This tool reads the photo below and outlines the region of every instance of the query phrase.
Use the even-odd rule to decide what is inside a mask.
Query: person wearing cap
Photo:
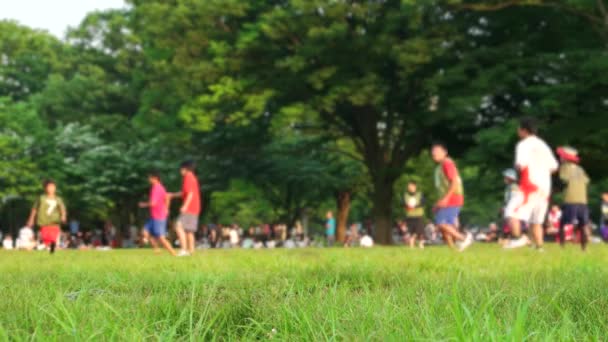
[[[565,242],[565,226],[572,225],[580,232],[580,240],[582,249],[585,250],[587,245],[588,239],[586,229],[589,223],[588,194],[588,187],[590,180],[586,172],[579,164],[580,160],[577,150],[568,146],[557,148],[557,153],[561,161],[561,165],[559,169],[559,178],[565,184],[564,197],[564,202],[562,208],[562,218],[559,231],[560,237],[560,243],[564,248]]]

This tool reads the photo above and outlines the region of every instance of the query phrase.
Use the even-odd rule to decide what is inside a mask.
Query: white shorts
[[[549,204],[548,198],[547,196],[537,192],[530,194],[527,199],[522,192],[519,192],[512,197],[505,209],[505,218],[512,218],[521,220],[529,224],[544,224],[548,212]]]

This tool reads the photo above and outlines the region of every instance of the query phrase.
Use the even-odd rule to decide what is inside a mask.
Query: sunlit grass
[[[564,252],[552,246],[543,255],[531,250],[503,251],[497,247],[479,245],[460,255],[443,248],[430,248],[423,251],[398,248],[350,249],[262,250],[258,251],[230,250],[206,251],[185,259],[154,255],[151,251],[72,252],[63,250],[53,256],[43,253],[0,252],[0,340],[142,340],[200,340],[205,339],[238,340],[268,339],[285,340],[445,340],[596,340],[604,339],[608,330],[608,247],[596,245],[585,255],[573,246]]]

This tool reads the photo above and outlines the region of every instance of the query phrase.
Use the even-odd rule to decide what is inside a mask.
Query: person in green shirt
[[[559,178],[565,184],[564,197],[564,202],[562,208],[562,215],[559,232],[561,246],[565,247],[565,225],[573,225],[580,233],[580,240],[582,249],[586,250],[588,240],[587,227],[589,224],[588,193],[588,187],[590,180],[586,172],[579,164],[580,160],[577,150],[571,147],[566,146],[557,149],[557,153],[561,160],[561,165],[559,169]]]
[[[45,193],[36,200],[30,214],[28,221],[27,226],[31,228],[36,224],[40,229],[40,236],[42,241],[53,255],[55,250],[61,230],[60,225],[67,222],[67,211],[64,202],[60,197],[56,195],[56,183],[52,180],[46,180],[43,185]]]
[[[425,241],[425,231],[424,233],[425,224],[424,220],[425,214],[425,208],[424,210],[425,200],[424,195],[418,190],[416,182],[410,181],[408,184],[407,190],[404,195],[404,203],[406,214],[406,224],[410,234],[409,241],[409,247],[414,248],[418,238],[420,248],[423,249]]]

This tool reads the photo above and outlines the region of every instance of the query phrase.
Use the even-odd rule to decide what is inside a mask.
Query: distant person
[[[521,220],[530,225],[536,249],[543,252],[543,228],[549,205],[549,198],[551,194],[551,174],[556,172],[559,166],[551,149],[544,141],[537,136],[537,124],[531,119],[527,118],[521,120],[518,130],[520,141],[516,148],[515,165],[520,174],[519,187],[520,191],[516,197],[512,199],[506,209],[506,215],[509,219],[514,240],[505,245],[505,248],[519,248],[530,244],[530,239],[526,236],[521,234]]]
[[[548,225],[547,234],[555,236],[559,234],[559,231],[562,219],[562,211],[558,205],[553,205],[550,210],[548,216]]]
[[[406,222],[405,221],[401,221],[397,223],[397,232],[399,237],[403,243],[405,245],[409,245],[410,241],[410,235],[408,226]]]
[[[16,247],[17,249],[30,251],[36,248],[36,244],[35,233],[30,227],[26,226],[19,230],[19,234],[16,243]]]
[[[328,211],[326,217],[326,226],[325,224],[327,243],[329,247],[333,246],[335,242],[336,226],[336,221],[335,219],[332,211]]]
[[[71,219],[69,223],[69,228],[71,236],[77,236],[79,232],[80,228],[80,224],[78,220],[74,219]]]
[[[14,241],[11,234],[6,234],[8,235],[5,235],[2,241],[2,248],[6,250],[13,250],[14,248]]]
[[[438,165],[435,171],[435,185],[439,193],[439,199],[435,206],[435,222],[438,228],[442,233],[449,246],[453,248],[455,240],[459,242],[458,251],[463,251],[469,247],[473,242],[473,237],[469,232],[465,235],[458,230],[459,216],[461,209],[464,204],[464,191],[462,181],[455,163],[448,155],[448,149],[441,143],[435,143],[432,147],[431,153],[433,159]]]
[[[600,225],[600,229],[602,237],[605,241],[608,241],[608,192],[606,192],[602,194],[601,214]]]
[[[374,245],[374,241],[372,237],[368,234],[367,233],[361,238],[360,242],[360,246],[364,248],[372,248]]]
[[[590,224],[588,202],[588,188],[590,180],[586,172],[579,164],[580,160],[577,150],[571,147],[561,147],[556,150],[561,162],[559,173],[560,180],[565,184],[564,201],[562,208],[563,213],[559,230],[561,247],[565,247],[565,235],[564,231],[566,225],[572,225],[575,231],[578,231],[582,250],[585,252],[589,238],[587,235],[587,226]]]
[[[175,256],[176,254],[168,240],[166,239],[168,210],[169,199],[165,189],[161,182],[160,175],[155,171],[151,171],[149,174],[148,179],[151,186],[148,202],[142,202],[138,205],[142,208],[149,208],[150,212],[150,218],[145,226],[145,230],[147,231],[149,240],[156,252],[159,252],[159,242],[171,255]]]
[[[236,248],[240,246],[240,238],[238,229],[239,228],[235,225],[234,224],[230,230],[229,237],[230,244],[232,248]]]
[[[491,223],[488,228],[488,232],[486,238],[486,242],[497,242],[499,237],[499,229],[497,224],[495,223]]]
[[[179,239],[181,250],[178,255],[181,256],[187,256],[195,253],[195,235],[198,229],[199,218],[201,211],[201,205],[200,186],[197,178],[195,174],[195,166],[193,161],[186,161],[181,164],[180,168],[180,172],[182,176],[182,192],[171,194],[171,198],[182,197],[182,205],[180,209],[180,215],[177,221],[175,230]]]
[[[404,200],[406,215],[406,222],[409,233],[409,245],[411,248],[415,247],[416,241],[418,239],[419,248],[423,249],[425,241],[425,208],[424,210],[425,200],[424,195],[418,190],[417,183],[411,180],[408,184],[406,193],[404,195]]]
[[[36,224],[40,229],[40,238],[42,242],[49,250],[52,255],[55,252],[61,231],[60,225],[67,222],[67,211],[64,202],[60,197],[56,195],[56,183],[52,180],[46,180],[43,185],[44,190],[44,194],[39,197],[35,202],[26,225],[31,228]]]
[[[346,239],[344,245],[344,247],[354,247],[359,240],[360,240],[359,233],[359,228],[357,224],[354,223],[350,226],[349,230],[346,235]]]

